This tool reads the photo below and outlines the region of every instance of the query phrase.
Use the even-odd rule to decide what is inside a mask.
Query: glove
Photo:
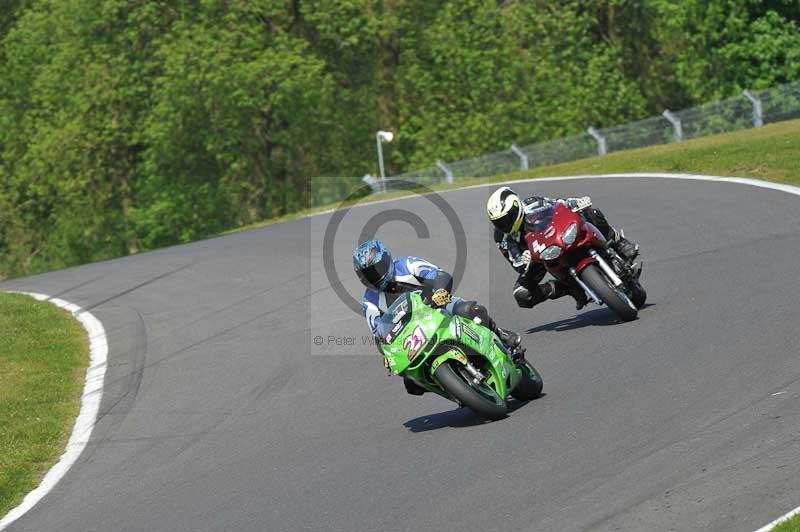
[[[522,253],[521,257],[523,265],[527,268],[530,264],[531,260],[531,255],[530,251],[527,249]]]
[[[587,208],[592,205],[592,199],[588,196],[577,198],[571,198],[567,200],[567,206],[575,212],[577,212]]]
[[[530,251],[526,249],[511,263],[514,268],[523,268],[523,270],[527,270],[528,266],[530,265],[531,259],[531,255]]]
[[[434,291],[431,297],[431,300],[434,307],[443,307],[447,305],[451,300],[451,295],[445,288],[441,288]]]

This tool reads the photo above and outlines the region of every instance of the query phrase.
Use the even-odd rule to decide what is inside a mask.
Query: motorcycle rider
[[[451,315],[458,315],[471,320],[478,316],[482,325],[492,330],[506,347],[515,362],[523,358],[525,349],[520,346],[521,338],[517,333],[500,328],[489,315],[485,307],[474,301],[467,301],[451,295],[453,279],[450,274],[424,259],[406,255],[393,261],[390,250],[378,240],[370,240],[361,243],[353,252],[353,267],[359,279],[366,288],[362,301],[363,311],[373,335],[377,327],[376,321],[402,293],[421,289],[423,296],[432,306],[443,309]],[[413,395],[422,395],[426,390],[409,379],[403,378],[407,392]]]
[[[624,260],[633,261],[638,254],[638,246],[623,237],[621,232],[611,227],[600,210],[591,206],[591,198],[587,196],[578,198],[551,199],[546,197],[532,196],[522,200],[510,187],[500,187],[491,194],[487,202],[487,214],[494,227],[494,239],[500,251],[519,275],[512,291],[519,307],[530,308],[548,299],[556,299],[568,294],[576,300],[576,309],[580,310],[589,300],[582,289],[568,285],[553,279],[540,284],[546,273],[545,265],[532,261],[524,239],[526,232],[525,216],[534,214],[539,210],[561,203],[580,214],[602,232],[609,244]]]

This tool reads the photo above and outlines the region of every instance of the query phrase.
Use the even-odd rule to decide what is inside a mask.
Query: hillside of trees
[[[454,0],[4,0],[0,20],[0,278],[38,272],[188,241],[305,207],[308,179],[317,176],[356,176],[377,172],[374,139],[376,129],[395,131],[396,139],[385,151],[388,175],[432,164],[437,158],[452,160],[585,131],[586,125],[608,126],[740,93],[800,79],[800,4],[795,0]]]

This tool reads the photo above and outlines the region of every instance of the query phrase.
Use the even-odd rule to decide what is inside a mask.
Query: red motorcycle
[[[583,289],[588,297],[598,305],[604,303],[624,321],[630,321],[637,318],[639,308],[644,305],[647,295],[639,280],[641,273],[641,263],[631,263],[619,256],[613,248],[609,247],[604,235],[592,224],[577,213],[591,205],[584,203],[575,212],[559,201],[526,214],[525,223],[528,231],[525,240],[533,261],[541,263],[551,275],[563,283]]]

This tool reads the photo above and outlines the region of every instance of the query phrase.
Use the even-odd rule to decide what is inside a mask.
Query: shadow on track
[[[484,425],[492,422],[483,420],[478,417],[469,409],[460,407],[449,411],[418,417],[405,422],[404,426],[408,428],[411,432],[417,433],[446,428],[464,428]],[[508,399],[508,414],[512,413],[531,401],[520,401],[513,399]],[[546,393],[542,393],[540,397],[533,401],[537,400],[547,395]]]
[[[560,320],[528,329],[525,333],[530,334],[543,331],[563,331],[581,328],[591,326],[603,326],[616,325],[622,323],[613,311],[606,307],[599,308],[578,314],[571,318]],[[646,303],[640,310],[656,305],[651,303]]]

